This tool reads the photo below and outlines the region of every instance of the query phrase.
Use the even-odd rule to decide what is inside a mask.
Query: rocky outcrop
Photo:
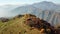
[[[10,20],[7,18],[0,18],[0,21],[4,22],[8,22]]]
[[[33,30],[35,28],[45,33],[50,34],[55,34],[55,30],[53,26],[49,23],[46,21],[42,19],[37,18],[37,17],[32,16],[28,15],[30,16],[26,15],[27,16],[29,17],[27,18],[26,19],[26,23],[25,21],[26,25],[27,25],[31,27]]]

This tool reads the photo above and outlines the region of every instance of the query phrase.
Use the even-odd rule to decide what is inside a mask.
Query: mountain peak
[[[35,5],[42,6],[40,5],[46,6],[44,5],[48,6],[52,5],[55,6],[56,4],[52,2],[47,1],[43,1],[41,2],[33,4]]]
[[[41,1],[43,2],[36,3],[33,5],[34,7],[43,9],[44,10],[50,10],[55,9],[56,6],[57,5],[52,2],[46,1]],[[53,7],[55,8],[52,8]]]
[[[46,3],[50,1],[41,1]]]
[[[47,1],[43,1],[39,3],[46,4],[55,4],[52,2]]]

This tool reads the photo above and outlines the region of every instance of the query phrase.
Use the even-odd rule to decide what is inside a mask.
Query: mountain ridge
[[[56,4],[49,2],[43,1],[43,2],[30,5],[20,6],[17,7],[8,11],[9,13],[6,15],[10,16],[15,16],[19,14],[33,14],[40,18],[45,20],[52,24],[55,24],[56,26],[56,22],[59,23],[60,21],[60,6],[57,6]],[[4,15],[5,15],[5,14],[4,13]]]

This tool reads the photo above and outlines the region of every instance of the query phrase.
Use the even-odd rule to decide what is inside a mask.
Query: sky
[[[39,2],[46,1],[53,2],[57,4],[60,4],[60,0],[0,0],[0,5],[4,5],[8,4],[17,5],[29,4],[31,4]]]
[[[46,1],[53,2],[57,4],[60,4],[60,0],[0,0],[0,5],[4,5],[8,4],[17,5],[29,4],[31,4],[39,2]]]

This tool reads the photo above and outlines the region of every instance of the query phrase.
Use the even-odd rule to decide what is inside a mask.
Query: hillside
[[[53,3],[54,2],[42,1],[44,2],[33,3],[35,4],[21,6],[13,5],[8,5],[0,6],[0,17],[13,17],[19,14],[23,15],[24,14],[32,14],[37,16],[38,17],[47,21],[51,24],[53,24],[53,26],[58,25],[60,25],[60,5]]]
[[[0,22],[0,23],[2,23],[2,24],[0,24],[2,26],[0,26],[0,34],[47,34],[47,33],[45,33],[44,27],[46,27],[46,29],[48,29],[48,32],[51,32],[51,30],[52,30],[52,34],[55,32],[53,32],[54,30],[51,29],[52,28],[52,25],[47,22],[38,18],[35,15],[31,15],[31,14],[26,14],[24,16],[21,17],[20,15],[18,17],[17,16],[9,20],[8,22],[5,22],[3,23],[3,22]],[[32,21],[30,21],[32,19]],[[40,23],[40,25],[38,23]],[[42,28],[42,31],[41,31]],[[34,24],[32,25],[32,24]],[[40,26],[41,25],[41,27]],[[43,26],[45,26],[43,27]],[[28,20],[28,21],[27,20]],[[36,24],[36,25],[35,25]],[[44,24],[45,24],[45,25]],[[49,25],[48,25],[49,24]],[[51,33],[50,34],[51,34]]]
[[[35,33],[33,31],[34,30],[30,31],[30,27],[24,24],[24,21],[27,19],[25,17],[17,18],[15,16],[15,18],[5,24],[5,23],[1,26],[0,30],[0,34],[24,34],[26,33],[24,33],[26,29],[27,33],[26,34],[31,34],[31,32],[33,32],[32,34]],[[37,31],[39,30],[36,30],[36,34],[39,33]],[[26,15],[26,17],[27,17],[27,16]]]
[[[35,3],[31,5],[21,6],[18,7],[10,11],[16,15],[19,14],[27,14],[25,13],[29,14],[33,14],[40,18],[45,20],[49,22],[54,25],[58,25],[56,24],[60,25],[60,6],[52,2],[42,1],[44,2]]]

